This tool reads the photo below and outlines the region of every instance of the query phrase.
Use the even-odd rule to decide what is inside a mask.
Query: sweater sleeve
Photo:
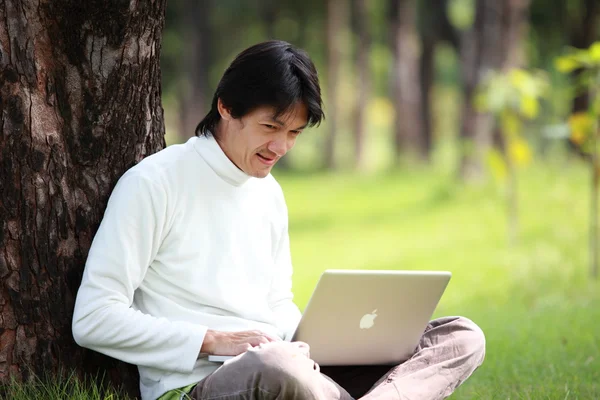
[[[110,198],[102,221],[93,241],[86,263],[81,285],[77,295],[72,325],[73,338],[80,345],[129,363],[143,366],[184,373],[192,372],[208,327],[182,321],[172,321],[147,315],[132,307],[134,292],[141,284],[148,268],[158,251],[167,229],[167,195],[165,189],[131,169],[119,180]]]
[[[275,257],[276,271],[272,281],[269,297],[269,304],[275,315],[276,324],[278,329],[284,333],[284,340],[291,340],[301,318],[301,314],[297,306],[293,301],[292,284],[292,277],[293,271],[291,258],[287,219],[287,214],[286,219],[285,227],[281,235]]]

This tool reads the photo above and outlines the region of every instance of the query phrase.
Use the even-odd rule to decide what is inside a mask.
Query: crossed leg
[[[361,398],[365,400],[386,399],[408,400],[445,399],[482,364],[485,353],[485,338],[480,328],[468,319],[460,317],[447,317],[431,321],[428,325],[413,356],[398,366],[369,366],[325,367],[321,369],[294,346],[286,342],[273,343],[250,351],[229,361],[197,385],[191,394],[193,400],[299,399],[346,400]]]

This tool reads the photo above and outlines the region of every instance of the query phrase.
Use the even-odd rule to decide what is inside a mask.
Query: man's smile
[[[266,165],[272,166],[273,165],[274,165],[277,160],[277,157],[274,157],[270,158],[257,153],[257,155],[260,161]]]

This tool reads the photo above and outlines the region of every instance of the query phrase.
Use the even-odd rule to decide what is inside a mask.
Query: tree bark
[[[103,214],[111,190],[122,173],[146,156],[164,147],[164,125],[161,101],[159,55],[166,0],[147,1],[13,0],[0,0],[0,256],[0,384],[7,384],[11,379],[32,380],[34,375],[56,374],[60,368],[74,369],[80,372],[108,371],[108,377],[118,384],[125,382],[132,393],[138,392],[137,371],[131,367],[78,347],[71,337],[72,310],[89,247]]]
[[[326,138],[325,147],[324,161],[326,169],[335,169],[336,165],[335,150],[335,146],[339,125],[339,105],[338,96],[339,76],[341,71],[342,47],[340,32],[344,24],[347,4],[344,0],[328,0],[327,5],[327,27],[326,32],[327,38],[327,86],[328,118],[329,132]]]
[[[209,92],[209,68],[211,64],[211,40],[210,17],[212,5],[212,0],[186,0],[184,4],[183,18],[184,28],[184,41],[187,45],[183,59],[185,79],[186,84],[181,87],[180,122],[179,138],[183,142],[195,135],[195,128],[210,109],[211,98]]]
[[[422,101],[420,69],[420,45],[416,22],[416,0],[395,0],[393,5],[394,59],[394,100],[396,113],[394,130],[396,161],[399,162],[405,151],[415,152],[422,157],[425,144],[422,135],[423,130],[422,121]]]
[[[365,121],[366,109],[368,104],[370,88],[370,70],[369,65],[370,39],[366,0],[354,0],[353,5],[358,35],[358,47],[356,51],[357,80],[357,102],[355,111],[354,132],[354,142],[355,146],[354,163],[354,167],[359,170],[364,168],[364,146],[366,133],[365,128]]]

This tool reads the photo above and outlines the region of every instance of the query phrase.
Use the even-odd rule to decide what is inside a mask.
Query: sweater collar
[[[227,182],[236,186],[240,186],[249,180],[250,176],[238,168],[227,156],[223,151],[218,143],[211,133],[207,135],[195,138],[194,147],[199,154],[217,175]]]

